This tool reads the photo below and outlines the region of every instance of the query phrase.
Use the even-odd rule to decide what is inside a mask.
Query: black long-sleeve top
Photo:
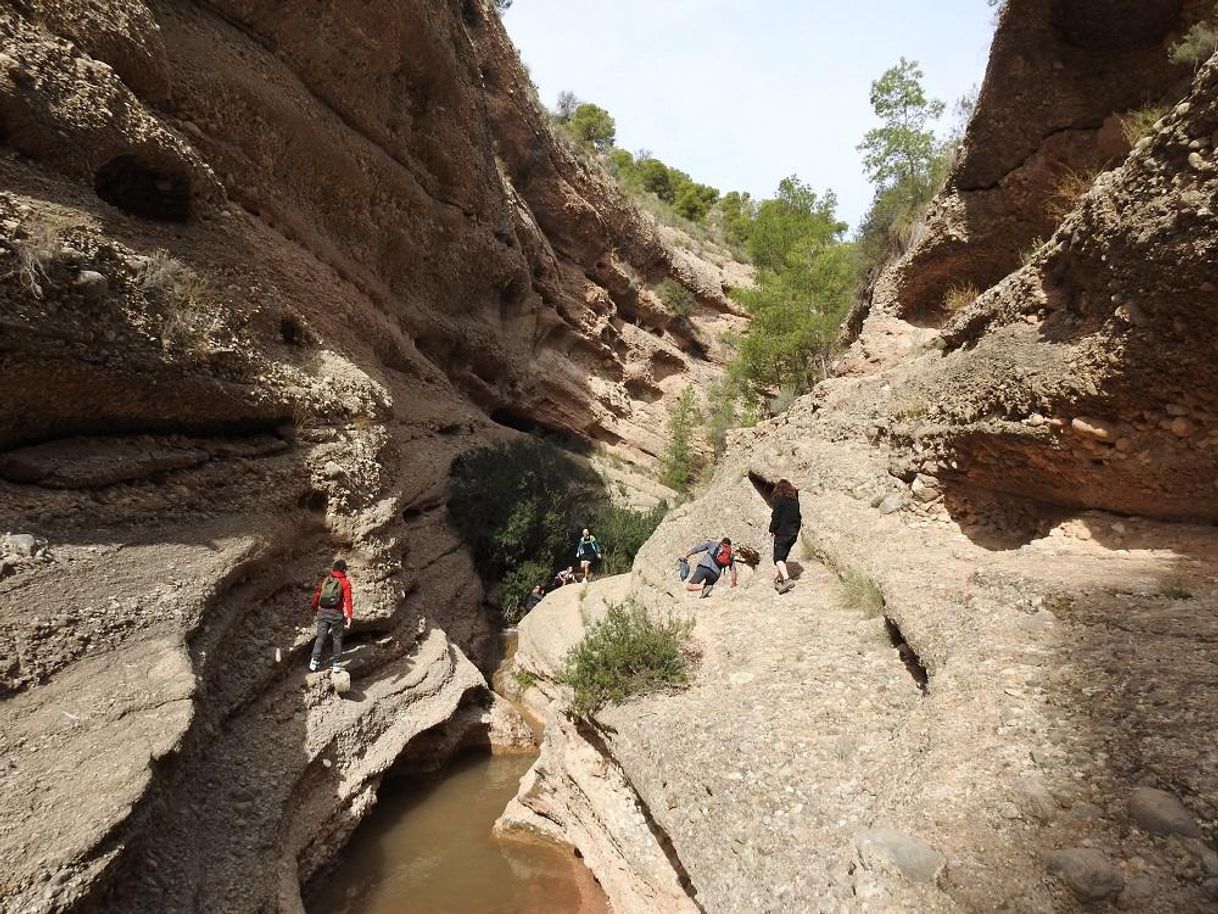
[[[769,532],[779,536],[793,536],[798,534],[801,526],[801,516],[798,498],[782,497],[774,498]]]

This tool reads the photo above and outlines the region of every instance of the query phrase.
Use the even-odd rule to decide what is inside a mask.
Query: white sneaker
[[[309,665],[309,671],[314,672],[318,671],[319,667],[318,661],[310,660]]]

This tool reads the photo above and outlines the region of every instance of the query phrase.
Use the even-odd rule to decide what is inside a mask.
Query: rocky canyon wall
[[[488,636],[475,569],[443,519],[450,460],[472,446],[523,431],[550,431],[605,448],[646,472],[662,445],[663,416],[682,388],[717,376],[720,331],[741,325],[715,268],[665,244],[604,177],[557,141],[495,13],[481,2],[81,2],[19,1],[0,9],[0,371],[9,389],[0,416],[0,612],[1,894],[13,911],[299,911],[299,883],[329,857],[372,803],[380,775],[420,736],[460,714],[472,738],[517,739],[467,655],[486,659]],[[311,583],[336,554],[351,563],[357,618],[348,640],[354,692],[340,700],[323,676],[305,676]],[[671,276],[698,296],[689,320],[671,314],[651,288]]]
[[[708,493],[673,512],[639,555],[619,598],[694,619],[692,686],[604,710],[579,733],[557,728],[505,824],[540,829],[537,816],[566,824],[608,886],[623,857],[640,861],[641,880],[618,891],[623,910],[652,910],[636,900],[677,880],[702,911],[1205,912],[1218,903],[1218,769],[1213,749],[1218,638],[1214,613],[1218,560],[1213,352],[1218,316],[1214,275],[1218,60],[1199,68],[1168,66],[1166,52],[1199,13],[1191,3],[1011,3],[1006,8],[961,163],[911,252],[888,270],[839,374],[759,428],[735,432]],[[706,600],[686,593],[672,571],[675,558],[696,543],[725,534],[763,554],[734,589],[722,580]],[[558,643],[578,640],[597,602],[593,588],[579,613],[547,600],[525,624],[520,663],[540,677],[554,676]],[[784,476],[801,488],[804,533],[792,556],[796,589],[780,596],[771,588],[767,496]],[[1130,150],[1106,151],[1107,123],[1145,101],[1168,102],[1163,118]],[[1109,166],[1058,216],[1044,209],[1057,166],[1084,167],[1088,161]],[[621,812],[590,832],[581,793],[587,780],[616,791]],[[943,308],[942,292],[959,282],[977,293],[955,311]],[[671,865],[661,878],[643,867],[659,847]],[[684,911],[679,899],[653,908]]]

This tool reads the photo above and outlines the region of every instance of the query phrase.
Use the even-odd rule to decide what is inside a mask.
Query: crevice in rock
[[[505,407],[500,407],[491,411],[489,418],[496,424],[527,434],[534,435],[545,434],[551,430],[522,413]]]
[[[888,616],[884,616],[885,629],[893,646],[897,651],[900,658],[919,689],[924,695],[928,694],[929,676],[919,656],[905,639],[900,629],[894,620]]]
[[[1017,163],[995,180],[990,182],[973,184],[957,183],[955,189],[959,194],[974,193],[981,193],[1000,189],[1011,176],[1031,163],[1034,158],[1041,152],[1045,144],[1057,135],[1071,132],[1094,133],[1102,128],[1103,121],[1078,124],[1069,124],[1051,129],[1041,135],[1035,146]]]
[[[649,830],[664,854],[680,886],[699,912],[705,912],[705,908],[697,899],[697,890],[670,837],[653,815],[649,806],[631,785],[630,790]],[[575,721],[577,732],[609,763],[621,770],[613,756],[600,730],[594,725],[585,720]],[[625,773],[621,772],[624,783],[631,784]]]
[[[771,504],[773,494],[776,484],[768,480],[751,469],[748,473],[748,478],[761,498],[765,501],[767,505]]]

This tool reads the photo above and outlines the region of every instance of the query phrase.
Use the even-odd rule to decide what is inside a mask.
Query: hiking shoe
[[[699,598],[706,598],[710,596],[713,590],[714,585],[709,583],[704,585]]]
[[[314,660],[310,660],[308,668],[310,672],[314,672],[318,671],[319,667],[318,662]]]
[[[785,594],[794,588],[795,584],[793,580],[787,580],[777,587],[777,592],[780,594]]]

